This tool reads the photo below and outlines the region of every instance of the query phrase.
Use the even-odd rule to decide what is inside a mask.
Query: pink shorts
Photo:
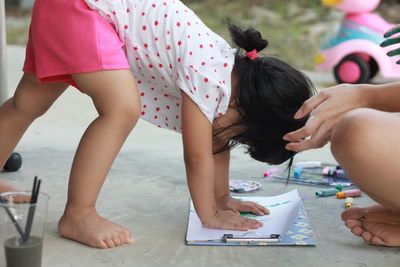
[[[121,69],[130,69],[125,53],[123,49],[123,44],[119,38],[113,26],[103,18],[95,11],[89,9],[89,8],[83,0],[36,0],[33,9],[32,18],[29,35],[29,39],[26,50],[26,56],[23,71],[27,73],[35,74],[38,80],[42,82],[63,82],[68,83],[78,88],[70,74],[76,74],[106,70]]]

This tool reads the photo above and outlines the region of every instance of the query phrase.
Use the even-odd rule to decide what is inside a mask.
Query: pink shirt
[[[212,31],[188,8],[181,2],[177,0],[85,0],[89,7],[96,10],[105,18],[114,25],[121,39],[125,44],[125,48],[129,63],[136,79],[141,98],[142,109],[141,114],[142,118],[159,127],[172,129],[181,132],[181,90],[187,94],[198,106],[207,119],[212,123],[213,119],[225,113],[228,107],[231,93],[231,73],[234,63],[234,55],[236,51],[229,46],[226,41]]]

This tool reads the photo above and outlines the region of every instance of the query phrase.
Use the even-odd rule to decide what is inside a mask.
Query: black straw
[[[12,222],[22,239],[24,239],[24,233],[18,222],[15,218],[11,211],[10,210],[7,206],[3,206],[5,210]],[[4,204],[8,203],[1,198],[0,197],[0,202]]]
[[[36,205],[39,193],[41,182],[42,181],[36,177],[38,176],[35,176],[32,189],[30,204],[31,204],[29,208],[27,220],[25,229],[25,233],[23,239],[24,243],[28,241],[29,239],[33,221],[34,216],[36,208]]]

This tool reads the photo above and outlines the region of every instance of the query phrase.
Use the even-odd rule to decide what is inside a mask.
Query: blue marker
[[[338,192],[340,191],[336,188],[332,188],[328,189],[324,189],[320,190],[315,193],[316,195],[317,196],[322,197],[335,196],[337,192]]]
[[[338,192],[342,191],[343,187],[342,185],[338,185],[334,188],[326,189],[320,189],[322,190],[315,192],[316,196],[323,197],[331,196],[335,196],[337,192]]]
[[[296,179],[300,179],[302,175],[303,169],[303,167],[299,166],[300,167],[295,167],[294,170],[294,178]]]

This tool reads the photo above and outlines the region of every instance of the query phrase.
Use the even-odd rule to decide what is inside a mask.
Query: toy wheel
[[[5,164],[3,168],[4,171],[11,172],[16,171],[21,167],[22,163],[22,158],[20,154],[18,153],[12,153],[11,155]]]
[[[371,58],[369,62],[370,74],[370,80],[371,80],[375,77],[379,70],[379,67],[376,61],[372,58]]]
[[[334,75],[337,83],[348,83],[353,84],[364,83],[368,83],[370,79],[370,75],[371,73],[369,64],[360,57],[354,54],[347,56],[340,61],[338,65],[335,66],[334,71]]]

